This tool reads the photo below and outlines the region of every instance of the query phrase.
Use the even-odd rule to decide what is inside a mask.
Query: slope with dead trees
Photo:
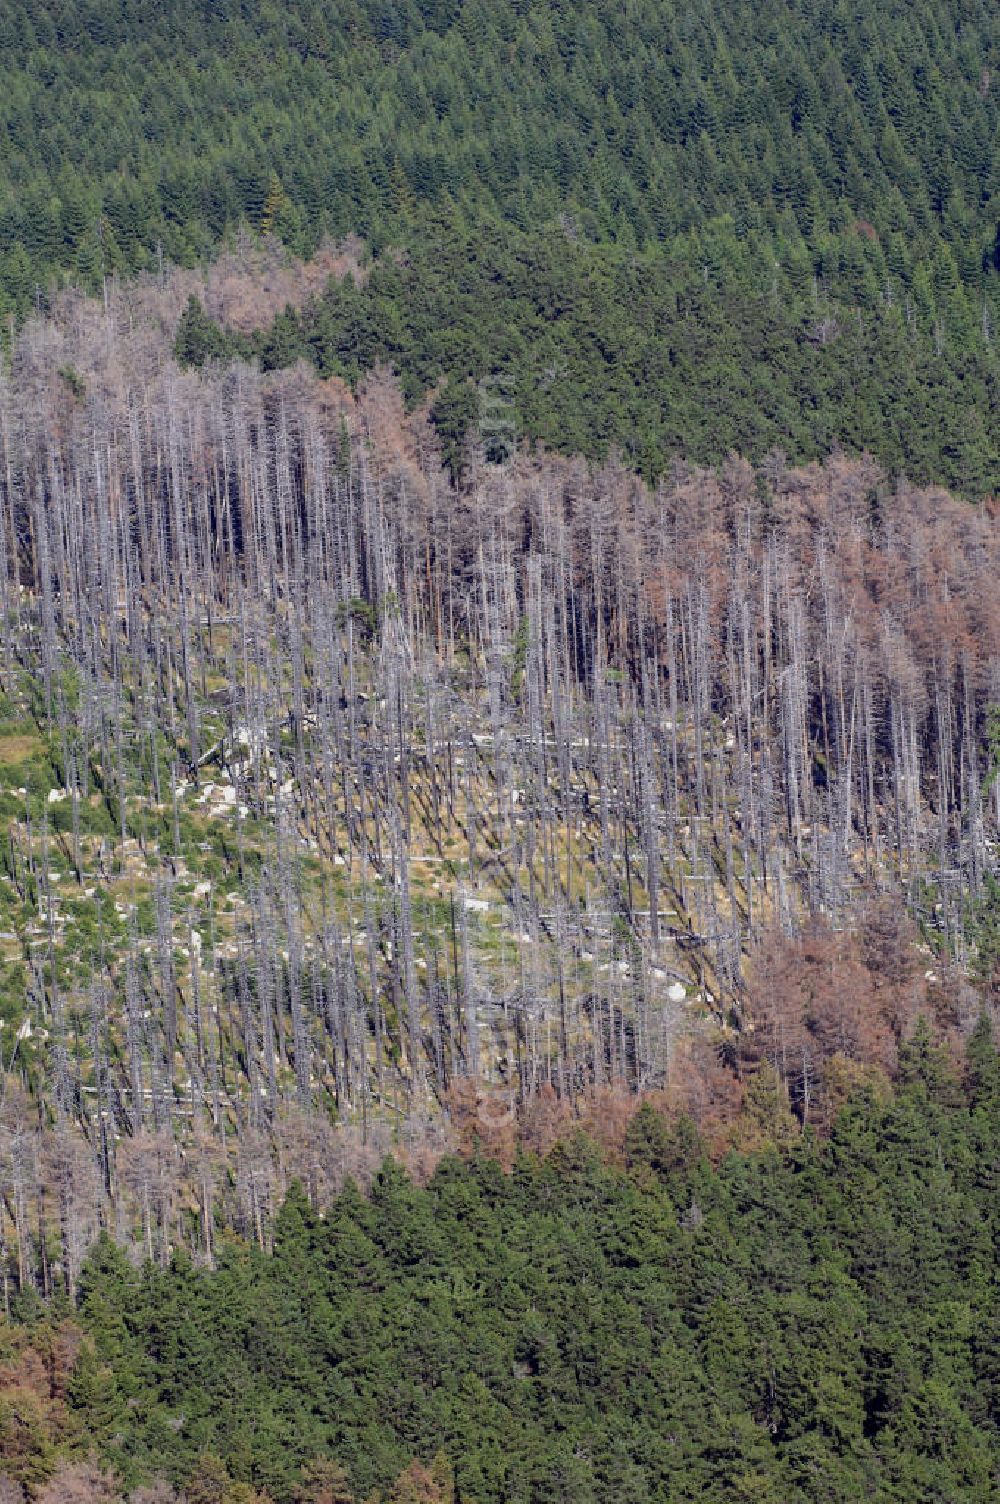
[[[185,1237],[210,1261],[220,1219],[265,1245],[274,1203],[297,1175],[319,1203],[344,1171],[372,1168],[391,1141],[419,1164],[450,1139],[452,1114],[539,1124],[601,1096],[678,1090],[695,1056],[776,1062],[802,1121],[828,1113],[835,1061],[891,1068],[893,1045],[926,1000],[892,961],[889,986],[847,933],[879,894],[906,905],[929,938],[961,964],[968,956],[967,907],[995,870],[999,785],[986,788],[985,717],[1000,694],[1000,544],[993,519],[939,492],[889,485],[873,463],[836,454],[825,465],[790,471],[777,454],[757,470],[735,457],[717,474],[678,463],[653,491],[613,458],[600,468],[527,452],[495,467],[472,445],[461,485],[449,483],[421,418],[409,416],[388,373],[352,393],[300,369],[266,376],[248,365],[181,373],[168,350],[184,290],[153,284],[130,297],[110,287],[103,305],[70,298],[51,320],[27,325],[0,386],[0,760],[5,766],[0,926],[9,981],[2,1167],[8,1278],[51,1286],[46,1229],[63,1227],[58,1273],[72,1298],[82,1239],[109,1225],[160,1261]],[[956,980],[946,1010],[958,1029],[968,1013]],[[687,1086],[692,1104],[726,1100],[724,1088]]]

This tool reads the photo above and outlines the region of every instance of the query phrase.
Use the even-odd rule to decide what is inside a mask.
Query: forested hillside
[[[168,1268],[139,1271],[105,1238],[82,1275],[79,1329],[19,1306],[27,1321],[0,1350],[0,1431],[16,1480],[32,1481],[43,1504],[74,1498],[108,1504],[133,1486],[135,1504],[170,1504],[174,1483],[191,1504],[348,1504],[355,1499],[401,1504],[791,1504],[909,1504],[995,1500],[1000,1420],[1000,1329],[997,1300],[1000,1063],[984,1025],[971,1038],[963,1082],[920,1030],[902,1054],[898,1094],[858,1093],[824,1145],[808,1134],[783,1158],[773,1148],[711,1169],[690,1119],[671,1129],[648,1107],[635,1116],[623,1144],[624,1172],[606,1165],[588,1140],[575,1137],[544,1160],[524,1156],[508,1177],[490,1160],[443,1161],[424,1190],[387,1161],[366,1200],[347,1185],[321,1220],[294,1187],[277,1220],[270,1255],[226,1243],[212,1273],[178,1254]],[[95,1441],[120,1481],[78,1464]]]
[[[1000,1474],[1000,12],[990,0],[161,0],[0,2],[0,1504],[997,1504]]]
[[[459,442],[470,413],[466,379],[505,370],[515,383],[525,434],[564,451],[601,457],[613,443],[650,478],[676,457],[712,463],[733,449],[757,460],[777,446],[801,460],[825,456],[833,442],[874,450],[891,470],[978,496],[997,488],[998,97],[1000,22],[987,0],[856,6],[799,4],[557,4],[200,4],[179,0],[155,7],[110,0],[54,0],[0,8],[0,43],[8,64],[0,110],[0,299],[16,315],[44,302],[52,282],[69,276],[98,287],[103,275],[205,256],[241,224],[280,235],[297,251],[310,254],[324,237],[362,236],[375,263],[370,281],[320,301],[294,344],[310,347],[321,369],[352,375],[382,359],[399,368],[409,398],[438,386],[441,435]],[[290,354],[286,330],[271,354]]]

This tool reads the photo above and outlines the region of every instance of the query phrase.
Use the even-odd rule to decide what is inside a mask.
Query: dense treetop
[[[643,1504],[689,1501],[983,1501],[994,1497],[1000,1411],[996,1287],[1000,1074],[986,1022],[971,1037],[964,1087],[919,1025],[903,1056],[897,1094],[857,1093],[824,1144],[807,1134],[782,1154],[773,1146],[784,1110],[761,1076],[755,1100],[762,1148],[711,1168],[689,1121],[670,1127],[647,1105],[634,1117],[624,1145],[628,1174],[609,1167],[582,1137],[557,1147],[545,1161],[522,1157],[509,1177],[487,1160],[444,1160],[423,1190],[388,1160],[366,1200],[349,1184],[322,1219],[295,1187],[276,1223],[273,1255],[225,1247],[215,1272],[196,1271],[185,1255],[160,1270],[136,1271],[108,1240],[99,1244],[85,1272],[81,1319],[91,1335],[66,1386],[71,1408],[128,1483],[158,1469],[202,1499],[206,1464],[280,1501],[328,1497],[297,1490],[302,1465],[327,1456],[345,1467],[358,1500],[389,1487],[416,1454],[441,1480],[437,1490],[390,1491],[388,1499]],[[18,1460],[22,1474],[39,1462],[29,1448]]]
[[[53,280],[198,258],[240,223],[276,233],[305,253],[325,235],[362,234],[373,252],[402,247],[362,299],[365,329],[334,309],[335,343],[351,346],[345,363],[390,359],[413,391],[510,367],[529,436],[598,454],[614,441],[652,471],[677,452],[713,459],[738,443],[758,454],[777,443],[806,458],[837,442],[872,446],[893,466],[979,495],[997,484],[996,370],[993,337],[998,276],[998,18],[988,3],[844,4],[612,4],[393,4],[127,3],[64,3],[0,7],[0,43],[9,62],[0,119],[0,302],[22,313]],[[713,411],[712,391],[726,392],[725,416]],[[447,334],[454,302],[460,327]]]
[[[0,37],[10,64],[2,110],[6,139],[4,241],[64,267],[101,219],[127,263],[143,259],[161,238],[166,254],[183,259],[237,220],[271,215],[292,238],[355,230],[379,241],[405,223],[410,202],[455,202],[528,224],[570,207],[590,238],[644,242],[678,235],[732,213],[739,233],[778,231],[788,210],[806,242],[818,249],[862,218],[874,227],[897,276],[925,260],[930,274],[976,286],[995,257],[998,94],[992,75],[1000,43],[996,9],[987,3],[828,5],[789,3],[616,4],[426,3],[275,4],[178,0],[156,7],[114,0],[54,0],[31,8],[3,5]],[[289,203],[268,196],[273,173]]]

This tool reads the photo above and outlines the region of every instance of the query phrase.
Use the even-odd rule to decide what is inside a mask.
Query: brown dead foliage
[[[369,274],[362,261],[364,247],[355,236],[338,245],[326,244],[307,262],[290,255],[278,242],[245,243],[219,257],[204,275],[204,305],[210,316],[218,322],[241,333],[249,333],[269,326],[275,316],[289,306],[297,309],[323,292],[330,279],[341,280],[348,275],[361,285]]]
[[[755,946],[749,978],[747,1028],[741,1040],[741,1067],[748,1076],[766,1059],[776,1068],[800,1117],[826,1127],[854,1085],[889,1082],[896,1070],[899,1046],[911,1033],[919,1017],[926,1017],[940,1040],[951,1047],[956,1060],[979,1007],[978,995],[956,968],[937,967],[918,942],[917,931],[898,900],[880,896],[866,907],[854,929],[835,929],[828,921],[816,919],[794,938],[768,933]]]

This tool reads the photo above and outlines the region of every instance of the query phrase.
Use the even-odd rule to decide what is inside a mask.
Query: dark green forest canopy
[[[455,472],[480,409],[477,384],[501,372],[513,400],[517,437],[599,461],[614,447],[650,481],[663,473],[674,456],[710,466],[734,451],[758,461],[777,448],[801,461],[824,458],[835,445],[876,454],[891,473],[924,483],[943,482],[960,494],[978,498],[1000,486],[1000,369],[989,348],[943,344],[911,323],[899,304],[862,310],[795,296],[774,283],[774,269],[726,226],[697,266],[654,249],[631,251],[570,241],[561,229],[530,234],[502,224],[483,234],[452,227],[420,243],[401,266],[384,255],[361,288],[348,279],[299,312],[289,309],[262,333],[245,337],[216,328],[195,303],[182,318],[176,350],[185,364],[235,356],[257,357],[267,369],[310,358],[323,376],[338,375],[352,383],[378,363],[398,370],[405,395],[414,403],[433,389],[431,415],[446,461]]]
[[[467,380],[500,368],[513,372],[525,436],[595,455],[614,443],[651,474],[680,451],[697,460],[780,445],[802,459],[842,444],[875,449],[891,467],[977,495],[998,485],[996,337],[1000,260],[998,225],[1000,16],[987,0],[844,3],[581,3],[299,3],[55,0],[34,6],[0,4],[0,48],[6,62],[0,124],[0,312],[22,314],[56,282],[204,256],[241,222],[277,233],[304,255],[326,235],[361,234],[374,253],[406,247],[394,287],[388,259],[353,321],[335,304],[306,331],[322,367],[347,370],[377,358],[395,362],[411,394],[450,380],[438,418],[446,444],[461,442]]]
[[[987,1025],[973,1034],[964,1088],[920,1027],[903,1053],[896,1097],[855,1096],[824,1144],[807,1133],[785,1154],[732,1155],[716,1170],[703,1159],[690,1123],[668,1128],[649,1107],[638,1112],[627,1137],[628,1173],[609,1168],[584,1138],[558,1148],[543,1162],[524,1157],[508,1177],[492,1162],[444,1160],[424,1190],[387,1161],[367,1201],[349,1186],[322,1220],[294,1190],[277,1221],[273,1257],[228,1245],[217,1271],[196,1270],[181,1256],[166,1270],[135,1271],[109,1241],[98,1245],[84,1278],[83,1319],[96,1338],[96,1359],[83,1362],[71,1393],[94,1435],[128,1478],[155,1467],[182,1481],[205,1449],[223,1456],[231,1472],[286,1502],[304,1461],[330,1453],[348,1467],[359,1499],[390,1482],[411,1457],[445,1452],[455,1469],[458,1498],[479,1504],[679,1501],[876,1501],[881,1504],[993,1500],[1000,1443],[1000,1329],[998,1312],[1000,1069]]]

